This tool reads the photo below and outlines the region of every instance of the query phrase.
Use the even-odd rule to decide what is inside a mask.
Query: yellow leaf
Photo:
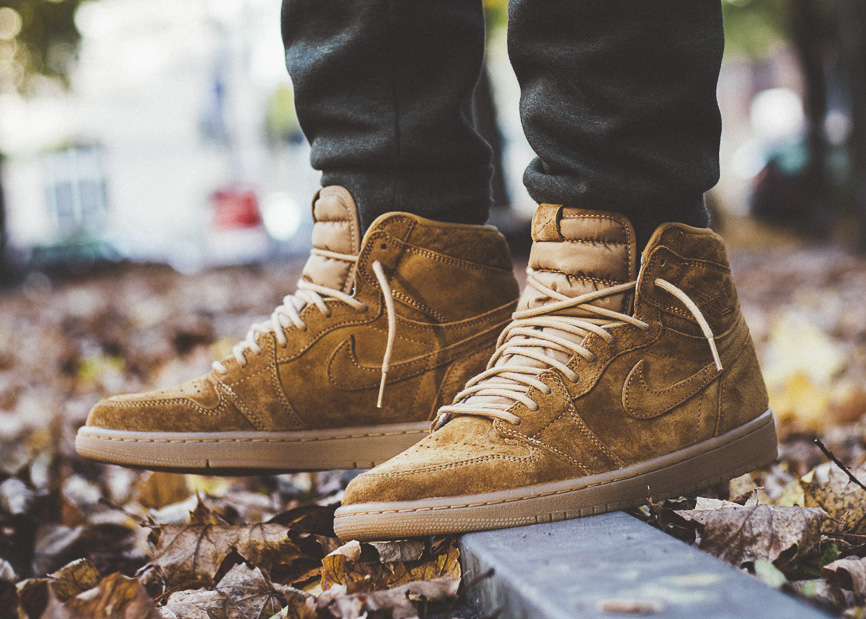
[[[186,500],[191,494],[185,476],[181,474],[158,472],[153,472],[146,475],[139,488],[139,502],[145,507],[151,509],[160,509],[166,506]]]

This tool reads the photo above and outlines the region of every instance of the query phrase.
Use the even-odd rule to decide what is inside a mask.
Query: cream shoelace
[[[632,325],[644,330],[650,328],[648,324],[632,316],[597,306],[593,302],[606,297],[635,290],[636,281],[610,287],[573,298],[556,291],[537,280],[532,270],[528,269],[527,284],[555,301],[537,308],[518,311],[513,314],[513,320],[500,336],[496,350],[485,371],[468,382],[465,389],[455,397],[455,403],[441,408],[433,429],[443,426],[453,415],[477,415],[518,425],[522,419],[508,410],[516,403],[521,403],[531,411],[538,411],[539,405],[526,394],[533,386],[547,396],[551,391],[550,387],[537,377],[540,373],[550,368],[556,369],[571,383],[577,382],[579,375],[562,360],[578,356],[593,362],[596,355],[582,345],[584,338],[592,332],[610,344],[616,338],[607,330],[617,326]],[[654,284],[679,299],[695,318],[708,342],[717,369],[721,372],[722,366],[711,328],[697,306],[682,290],[662,279],[656,279]],[[595,316],[583,317],[556,315],[557,311],[578,308]],[[520,359],[535,360],[540,365],[532,365]]]
[[[273,332],[280,346],[285,347],[288,342],[284,329],[292,325],[302,331],[307,331],[307,326],[299,313],[309,305],[314,305],[326,317],[330,317],[332,313],[326,302],[327,299],[334,299],[344,302],[355,310],[362,311],[367,310],[367,305],[350,295],[336,289],[306,281],[300,280],[297,285],[297,292],[284,297],[281,305],[274,310],[269,319],[251,326],[246,335],[245,339],[233,347],[231,354],[242,368],[247,364],[246,353],[259,354],[262,349],[256,341],[260,333]],[[388,322],[387,343],[382,365],[382,372],[377,407],[381,409],[384,390],[396,335],[396,317],[393,296],[382,266],[377,260],[371,265],[382,290]],[[356,255],[338,253],[314,248],[310,252],[315,255],[356,263],[358,259]],[[229,371],[224,364],[214,360],[212,364],[213,369],[222,375]]]

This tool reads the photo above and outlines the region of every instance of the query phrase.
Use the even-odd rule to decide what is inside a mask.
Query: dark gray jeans
[[[718,153],[721,123],[715,93],[723,46],[720,0],[511,0],[509,12],[509,53],[522,90],[520,108],[524,131],[537,156],[527,169],[523,180],[535,201],[622,212],[631,218],[643,242],[658,224],[673,220],[700,226],[708,224],[702,194],[718,181]],[[323,185],[338,184],[347,187],[357,199],[364,228],[379,214],[397,210],[445,221],[483,223],[489,208],[490,151],[472,127],[470,100],[483,62],[484,27],[481,0],[283,0],[282,29],[300,124],[312,147],[312,165],[323,172]]]

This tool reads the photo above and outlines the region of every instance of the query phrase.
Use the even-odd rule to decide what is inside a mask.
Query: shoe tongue
[[[541,204],[535,213],[532,224],[532,245],[528,265],[534,270],[534,278],[550,288],[569,297],[575,297],[636,279],[636,251],[634,231],[628,218],[614,213],[563,207],[559,205]],[[523,291],[517,310],[532,309],[559,301],[528,285]],[[632,293],[607,296],[595,301],[594,305],[623,313],[629,313]],[[538,360],[518,354],[501,360],[497,365],[529,366],[544,369],[548,365]],[[494,407],[511,406],[512,400],[499,396],[482,395],[470,398],[471,404]],[[567,363],[570,355],[560,351],[533,346],[531,350]],[[556,313],[570,316],[599,317],[584,309],[576,308]],[[542,331],[550,331],[563,338],[571,340],[583,339],[568,332],[545,327]],[[509,380],[502,377],[487,379],[490,386],[509,384]]]
[[[359,255],[361,239],[357,208],[351,195],[345,188],[338,186],[330,186],[319,190],[313,202],[313,219],[312,242],[314,248],[322,251],[355,256]],[[304,266],[302,278],[307,281],[348,293],[352,291],[355,262],[328,256],[324,256],[312,253]]]
[[[532,219],[532,249],[529,255],[529,265],[535,272],[535,278],[548,287],[569,297],[575,297],[636,279],[637,263],[634,230],[626,217],[611,212],[569,208],[554,204],[541,204]],[[521,298],[518,309],[531,309],[557,301],[528,285]],[[630,310],[631,293],[606,296],[593,303],[598,306],[625,313]],[[587,314],[578,310],[566,313],[573,315]]]

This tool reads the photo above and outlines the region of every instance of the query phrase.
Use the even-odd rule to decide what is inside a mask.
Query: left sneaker
[[[739,307],[723,241],[712,231],[675,223],[659,226],[643,252],[640,273],[636,275],[635,236],[630,222],[618,214],[542,205],[535,214],[528,283],[512,322],[503,333],[487,370],[471,380],[451,405],[442,407],[432,433],[418,444],[350,482],[335,520],[335,532],[343,539],[367,540],[487,530],[603,513],[685,493],[732,478],[774,461],[777,451],[775,430],[754,346]]]

